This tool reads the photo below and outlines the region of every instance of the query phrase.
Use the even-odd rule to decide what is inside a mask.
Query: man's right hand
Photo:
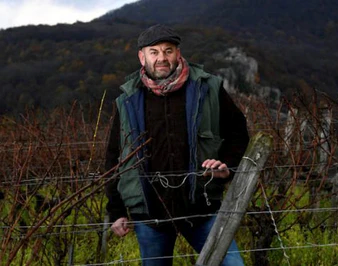
[[[123,217],[118,219],[112,224],[111,228],[114,233],[118,236],[122,237],[126,235],[131,230],[129,229],[127,224],[129,220],[125,217]]]

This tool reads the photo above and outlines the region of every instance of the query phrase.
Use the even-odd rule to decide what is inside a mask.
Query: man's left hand
[[[212,159],[207,159],[202,163],[202,167],[212,170],[206,172],[206,175],[211,175],[211,171],[212,172],[214,177],[219,178],[227,178],[230,174],[229,170],[226,164],[218,160]],[[216,170],[218,171],[215,171]]]

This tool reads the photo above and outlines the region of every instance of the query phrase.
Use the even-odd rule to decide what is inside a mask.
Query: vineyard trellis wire
[[[97,115],[93,115],[92,120],[88,119],[75,105],[71,111],[57,110],[44,118],[38,117],[31,113],[19,121],[4,117],[0,122],[0,155],[2,162],[0,170],[0,210],[3,215],[0,219],[1,261],[17,264],[38,265],[42,262],[46,265],[102,265],[139,263],[134,236],[121,240],[113,236],[104,220],[106,199],[103,190],[104,179],[100,180],[99,176],[103,173],[104,154],[108,131],[114,114],[102,113],[103,119],[97,128]],[[284,244],[284,250],[289,257],[291,265],[297,261],[297,250],[310,250],[302,260],[313,263],[338,262],[336,245],[338,196],[337,151],[336,120],[332,119],[329,127],[321,122],[323,113],[330,116],[336,106],[332,102],[304,104],[298,99],[293,102],[284,101],[280,107],[274,108],[280,112],[271,112],[264,103],[239,97],[238,104],[245,111],[251,136],[260,131],[271,133],[275,139],[273,152],[259,177],[266,194],[265,198],[262,189],[257,188],[237,234],[242,253],[247,265],[279,265],[286,262],[271,219],[271,213]],[[197,254],[186,247],[184,241],[174,256],[180,265],[191,265],[196,259]],[[320,258],[312,256],[313,250],[321,249],[323,254]],[[291,127],[292,134],[287,134],[286,130],[287,126]],[[97,136],[94,144],[93,135],[98,127]],[[293,115],[293,124],[286,118]],[[271,210],[266,207],[266,197]],[[163,221],[148,221],[158,223]]]

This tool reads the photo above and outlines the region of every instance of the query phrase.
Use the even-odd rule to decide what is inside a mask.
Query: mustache
[[[164,66],[169,67],[170,65],[170,64],[166,62],[161,62],[163,63],[156,63],[155,66]]]

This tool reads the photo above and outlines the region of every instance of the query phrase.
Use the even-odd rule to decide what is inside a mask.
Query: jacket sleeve
[[[108,202],[106,206],[106,210],[109,217],[110,222],[114,222],[121,217],[127,217],[127,211],[122,200],[120,195],[117,189],[119,178],[118,177],[112,179],[105,187],[105,193],[108,199]],[[107,171],[113,167],[118,164],[119,157],[120,151],[120,121],[119,112],[116,110],[111,129],[110,130],[110,134],[106,152],[106,156],[105,169]]]
[[[239,164],[246,150],[249,140],[249,136],[247,128],[246,119],[244,115],[240,110],[235,104],[229,95],[222,86],[219,93],[220,101],[220,137],[224,140],[219,151],[219,156],[220,160],[227,164],[229,168],[237,167]],[[231,176],[232,178],[235,172],[231,171]]]

